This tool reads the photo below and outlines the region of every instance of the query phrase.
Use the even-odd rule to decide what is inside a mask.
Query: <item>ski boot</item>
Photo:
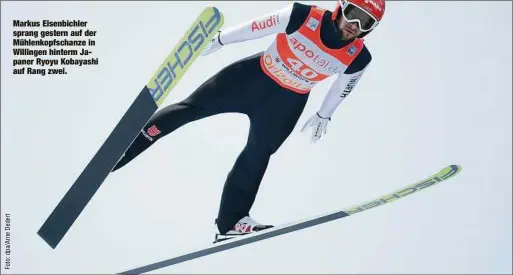
[[[216,233],[215,236],[214,244],[223,241],[231,239],[235,237],[249,234],[255,232],[261,231],[273,227],[273,225],[263,225],[257,222],[248,216],[246,216],[237,222],[231,230],[224,234]]]

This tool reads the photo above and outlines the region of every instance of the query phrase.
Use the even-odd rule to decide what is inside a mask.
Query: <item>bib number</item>
[[[293,70],[297,72],[302,76],[308,79],[312,79],[318,76],[319,74],[311,69],[309,69],[311,68],[300,61],[296,59],[291,58],[287,58],[287,60],[291,66]]]

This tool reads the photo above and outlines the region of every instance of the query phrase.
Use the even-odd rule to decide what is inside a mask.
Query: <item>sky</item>
[[[511,2],[474,1],[423,2],[387,1],[386,15],[380,25],[365,41],[373,57],[372,64],[351,94],[334,113],[326,134],[315,144],[310,143],[310,134],[299,131],[308,118],[317,111],[333,79],[329,79],[316,86],[292,134],[272,158],[250,215],[259,222],[278,225],[332,211],[373,199],[431,175],[447,165],[458,164],[464,169],[453,179],[393,203],[325,224],[158,270],[154,274],[181,273],[512,273],[512,183]],[[237,114],[224,114],[188,124],[164,138],[120,171],[109,176],[55,251],[37,235],[38,229],[90,160],[169,51],[204,7],[213,4],[224,14],[226,28],[286,6],[292,2],[269,1],[265,2],[100,2],[20,2],[1,2],[1,169],[2,273],[115,273],[163,260],[209,246],[214,239],[214,223],[225,178],[246,142],[249,126],[247,117]],[[100,58],[97,66],[68,68],[68,75],[12,75],[12,20],[87,20],[87,28],[97,32],[93,56]],[[266,48],[275,37],[268,36],[261,39],[228,45],[213,54],[199,58],[167,98],[163,105],[175,103],[187,97],[204,81],[230,63]],[[10,214],[10,270],[5,269],[5,215]],[[304,2],[332,10],[336,1]]]

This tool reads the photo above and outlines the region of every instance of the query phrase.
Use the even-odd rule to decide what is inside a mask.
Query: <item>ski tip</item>
[[[211,10],[212,10],[216,13],[221,13],[219,9],[217,7],[213,6],[206,6],[203,11],[204,12]]]
[[[222,26],[224,23],[224,16],[222,12],[221,13],[220,9],[214,6],[208,6],[204,9],[207,10],[211,10],[215,13],[213,14],[218,14],[221,20],[220,25]]]
[[[443,169],[442,168],[442,172],[445,171],[452,171],[454,175],[455,174],[458,173],[462,170],[462,166],[457,164],[451,164],[453,165],[449,165]]]
[[[443,168],[437,173],[430,178],[434,178],[436,181],[440,181],[449,179],[460,173],[462,169],[462,166],[457,164],[452,164]]]

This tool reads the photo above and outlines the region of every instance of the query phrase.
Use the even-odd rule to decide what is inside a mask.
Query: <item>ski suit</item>
[[[220,42],[224,45],[255,39],[276,33],[276,39],[268,49],[237,61],[224,68],[201,85],[187,98],[182,101],[163,108],[155,113],[113,169],[114,172],[128,163],[159,140],[185,124],[214,115],[225,113],[240,113],[249,116],[250,126],[247,143],[228,174],[223,188],[219,210],[216,222],[219,232],[223,234],[230,230],[238,220],[249,214],[271,157],[280,147],[291,133],[303,111],[311,90],[316,83],[332,75],[337,76],[318,111],[319,116],[329,118],[343,99],[350,93],[371,61],[371,56],[361,39],[342,41],[339,30],[331,18],[331,12],[314,6],[294,2],[285,8],[220,32],[219,36]]]

